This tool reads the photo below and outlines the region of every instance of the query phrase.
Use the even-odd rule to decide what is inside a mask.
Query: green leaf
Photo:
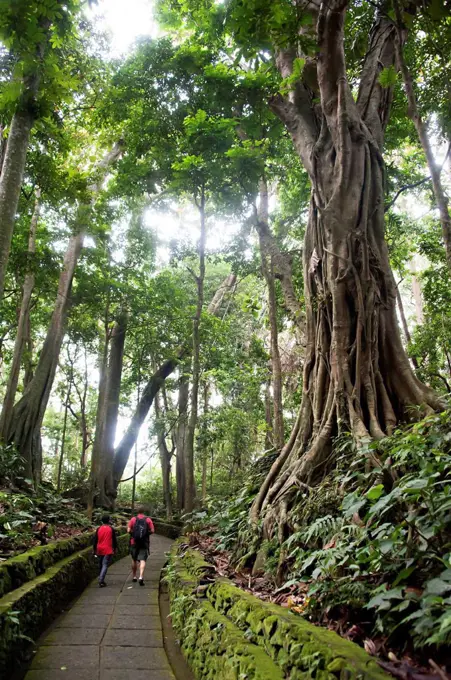
[[[380,484],[373,487],[365,494],[368,499],[371,500],[377,500],[381,497],[384,492],[384,488],[383,484]]]
[[[396,84],[397,80],[397,72],[394,66],[392,64],[390,67],[384,68],[381,72],[379,76],[378,81],[382,88],[387,88],[392,87]]]

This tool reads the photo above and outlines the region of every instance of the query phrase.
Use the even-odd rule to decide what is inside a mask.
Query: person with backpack
[[[113,555],[117,549],[117,539],[115,530],[110,524],[110,519],[109,515],[104,515],[102,518],[102,525],[97,528],[94,538],[93,544],[95,557],[99,559],[99,587],[103,588],[107,585],[105,582],[105,577]]]
[[[146,563],[149,553],[149,545],[150,535],[155,532],[154,526],[152,520],[145,515],[145,508],[139,507],[136,517],[132,517],[128,524],[127,532],[131,535],[130,542],[130,552],[132,559],[133,582],[138,582],[137,574],[139,565],[139,585],[144,587],[144,582],[143,577]]]

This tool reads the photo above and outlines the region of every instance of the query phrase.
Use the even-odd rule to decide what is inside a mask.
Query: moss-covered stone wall
[[[187,569],[185,562],[173,552],[167,574],[171,606],[171,616],[172,624],[179,638],[183,652],[196,678],[206,680],[237,680],[243,678],[251,680],[282,680],[284,676],[279,668],[262,649],[247,640],[245,635],[225,616],[216,611],[209,601],[203,597],[198,597],[199,580],[198,575]]]
[[[7,560],[0,564],[0,597],[42,574],[52,565],[80,550],[85,548],[92,544],[94,532],[90,531],[67,539],[61,539],[48,544],[49,545],[36,547]]]
[[[0,564],[0,597],[18,588],[29,581],[42,574],[51,566],[69,556],[91,545],[93,540],[94,531],[89,531],[68,539],[62,539],[52,542],[45,546],[38,546],[5,561]],[[181,532],[181,525],[177,523],[172,523],[156,518],[155,523],[156,533],[175,540]],[[127,531],[124,526],[116,530],[120,533]]]
[[[81,592],[97,573],[98,566],[94,558],[92,548],[88,547],[69,556],[48,567],[45,572],[0,598],[0,677],[19,661],[22,654],[26,654],[30,644],[75,596]],[[130,539],[126,533],[118,537],[118,550],[114,560],[126,556]]]
[[[355,644],[343,639],[333,632],[314,626],[299,616],[276,605],[266,603],[236,587],[232,582],[226,579],[219,579],[211,583],[206,582],[205,576],[212,568],[198,551],[187,548],[185,540],[179,539],[172,550],[168,576],[173,624],[180,637],[181,646],[197,679],[218,677],[217,673],[212,673],[210,669],[217,667],[218,659],[222,654],[234,656],[233,647],[228,644],[223,651],[217,640],[209,647],[203,643],[217,635],[218,625],[236,639],[254,651],[246,657],[248,665],[251,655],[253,671],[247,670],[249,678],[266,678],[267,667],[263,664],[262,657],[276,668],[278,674],[269,677],[297,680],[304,678],[317,678],[321,680],[350,680],[364,678],[370,680],[386,680],[387,676],[372,657]],[[244,676],[233,673],[224,677],[237,679]],[[255,649],[259,650],[260,656],[255,655]]]

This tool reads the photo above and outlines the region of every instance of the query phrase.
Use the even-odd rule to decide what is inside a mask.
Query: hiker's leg
[[[103,583],[106,575],[109,563],[109,557],[111,556],[106,555],[101,558],[102,566],[99,577],[99,583]]]
[[[133,559],[133,556],[132,559],[132,570],[133,578],[137,578],[136,577],[138,566],[138,562]]]
[[[143,577],[144,571],[145,570],[146,560],[140,560],[139,567],[140,565],[140,579],[144,578]]]

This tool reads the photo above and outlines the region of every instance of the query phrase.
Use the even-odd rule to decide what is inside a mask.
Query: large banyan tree
[[[311,181],[311,200],[303,253],[306,312],[306,343],[302,404],[294,429],[263,484],[252,508],[252,519],[268,514],[283,528],[292,495],[301,484],[309,484],[322,476],[333,455],[333,438],[344,431],[351,432],[356,443],[390,434],[398,423],[406,419],[413,406],[424,414],[444,407],[435,393],[416,378],[402,344],[396,316],[396,289],[384,235],[384,133],[389,122],[393,93],[390,74],[396,74],[396,40],[407,33],[396,31],[390,1],[379,4],[344,0],[294,2],[260,3],[257,17],[255,3],[233,2],[229,9],[238,39],[264,33],[272,45],[274,60],[286,87],[270,101],[271,109],[283,121]],[[371,16],[372,28],[367,33],[367,47],[358,75],[354,58],[351,77],[345,58],[345,46],[357,35],[356,21],[366,23]],[[411,4],[402,11],[413,13],[416,8]],[[265,26],[265,7],[269,18]],[[276,5],[280,13],[274,18]]]

